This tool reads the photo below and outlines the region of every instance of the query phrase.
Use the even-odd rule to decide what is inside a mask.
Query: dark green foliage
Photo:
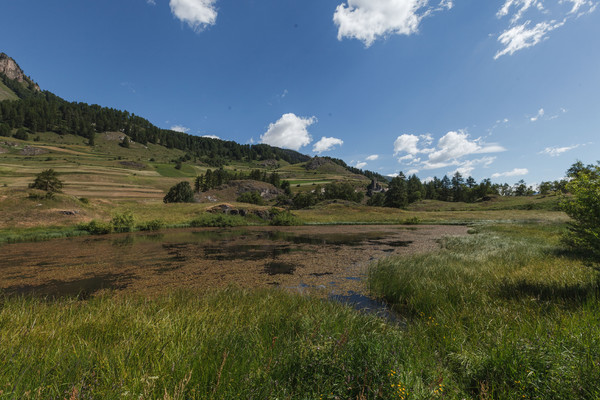
[[[93,142],[92,132],[122,132],[135,142],[143,144],[151,143],[186,151],[202,162],[214,167],[220,167],[232,160],[252,160],[281,159],[293,164],[308,161],[310,157],[291,150],[281,149],[264,144],[254,145],[241,145],[235,142],[211,139],[158,128],[145,119],[128,112],[84,103],[68,102],[47,91],[39,92],[30,90],[19,83],[6,78],[3,82],[19,96],[21,100],[0,102],[0,120],[11,128],[26,128],[36,132],[52,131],[61,134],[70,134],[82,136],[88,139],[88,143]]]
[[[120,233],[129,232],[133,231],[134,225],[134,218],[132,212],[126,212],[122,214],[117,213],[112,219],[111,224],[114,232]]]
[[[355,189],[350,183],[344,182],[342,183],[331,183],[324,186],[324,192],[321,196],[325,199],[335,199],[351,201],[359,203],[364,199],[364,193]]]
[[[12,136],[17,139],[26,141],[29,140],[29,136],[27,130],[23,128],[19,128],[15,134]]]
[[[562,202],[562,208],[573,220],[570,224],[564,239],[567,244],[575,249],[590,253],[600,261],[600,162],[596,165],[589,165],[585,167],[576,162],[567,173],[571,180],[567,185],[567,190],[572,194]]]
[[[264,205],[264,201],[259,192],[257,191],[252,191],[250,192],[246,192],[241,194],[237,199],[238,202],[248,203],[253,204],[260,205]]]
[[[155,219],[155,220],[148,221],[144,223],[137,225],[137,229],[141,231],[157,231],[163,228],[165,225],[163,221],[159,219]]]
[[[49,192],[58,192],[62,189],[63,183],[59,178],[58,180],[58,175],[53,169],[49,169],[43,171],[37,175],[35,181],[28,186],[31,188],[43,190]]]
[[[11,130],[9,125],[4,123],[0,123],[0,136],[8,137],[10,134]]]
[[[120,145],[120,146],[124,148],[130,148],[130,140],[126,135],[121,142]]]
[[[230,182],[236,180],[247,180],[245,179],[260,181],[273,184],[277,188],[283,188],[287,186],[289,191],[289,182],[281,180],[278,174],[274,172],[269,174],[258,169],[253,170],[248,173],[233,171],[228,171],[220,167],[219,169],[215,170],[208,169],[204,175],[200,175],[195,178],[194,187],[196,192],[209,190]]]
[[[248,221],[245,218],[238,215],[232,216],[233,215],[219,214],[205,213],[190,222],[190,227],[226,227],[243,226],[248,225]]]
[[[380,207],[384,206],[385,200],[385,195],[382,193],[375,193],[368,199],[366,204],[369,206],[376,206]]]
[[[183,181],[170,188],[169,192],[167,194],[163,199],[163,203],[174,203],[185,202],[189,203],[194,201],[194,194],[189,182]]]
[[[87,224],[83,224],[79,227],[83,230],[87,231],[91,234],[97,235],[104,234],[108,234],[112,232],[112,224],[103,222],[101,221],[93,220]]]
[[[302,225],[301,220],[290,212],[288,211],[280,211],[276,209],[272,209],[271,212],[273,216],[270,222],[270,225],[277,226],[295,226]]]
[[[384,203],[386,207],[403,208],[408,205],[408,201],[407,184],[405,176],[401,172],[398,176],[393,178],[390,183],[387,191],[385,197]]]

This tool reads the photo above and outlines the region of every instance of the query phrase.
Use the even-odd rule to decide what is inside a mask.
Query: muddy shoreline
[[[431,251],[439,248],[439,238],[448,235],[464,235],[468,231],[466,226],[436,225],[427,226],[345,225],[334,226],[203,228],[168,230],[155,233],[139,233],[60,239],[36,243],[18,243],[3,246],[0,261],[0,292],[10,295],[31,295],[57,297],[78,295],[83,299],[110,290],[120,293],[138,293],[151,296],[181,288],[203,291],[235,285],[246,288],[263,287],[277,287],[324,296],[344,296],[350,293],[364,293],[365,289],[361,281],[370,262],[389,256]]]

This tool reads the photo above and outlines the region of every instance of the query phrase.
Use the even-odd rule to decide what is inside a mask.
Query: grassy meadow
[[[202,296],[189,292],[178,292],[155,299],[114,293],[83,301],[65,298],[52,301],[24,297],[3,298],[0,309],[0,361],[11,368],[0,368],[0,398],[56,398],[341,399],[600,399],[600,274],[589,262],[565,252],[560,243],[561,223],[478,224],[467,237],[446,237],[439,252],[384,259],[370,266],[367,284],[373,296],[384,299],[406,324],[399,325],[372,315],[361,314],[347,305],[277,290],[241,290],[233,287]]]

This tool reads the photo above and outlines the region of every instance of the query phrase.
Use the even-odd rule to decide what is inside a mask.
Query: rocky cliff
[[[16,82],[24,83],[35,90],[40,92],[40,87],[24,74],[23,70],[19,66],[13,59],[4,53],[0,53],[0,72],[6,75],[10,79],[18,81]]]

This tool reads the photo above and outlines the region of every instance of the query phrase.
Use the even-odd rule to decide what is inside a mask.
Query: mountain
[[[41,90],[38,84],[32,81],[24,72],[16,62],[16,61],[4,53],[0,53],[0,75],[2,78],[0,81],[0,101],[5,100],[16,100],[32,93],[40,92]]]
[[[264,144],[244,145],[235,142],[196,136],[180,132],[158,128],[147,120],[126,111],[78,102],[69,102],[48,91],[42,91],[38,85],[29,78],[14,60],[4,53],[0,53],[0,132],[10,133],[14,130],[24,129],[30,132],[53,132],[63,135],[77,135],[88,139],[88,143],[93,147],[96,134],[106,132],[121,132],[133,141],[144,145],[150,143],[181,150],[187,153],[186,160],[193,159],[217,168],[233,161],[282,160],[292,164],[296,164],[309,161],[311,157],[292,150],[278,148]],[[345,170],[372,178],[375,174],[380,181],[387,179],[380,175],[347,166],[342,160],[326,158],[329,168]]]

